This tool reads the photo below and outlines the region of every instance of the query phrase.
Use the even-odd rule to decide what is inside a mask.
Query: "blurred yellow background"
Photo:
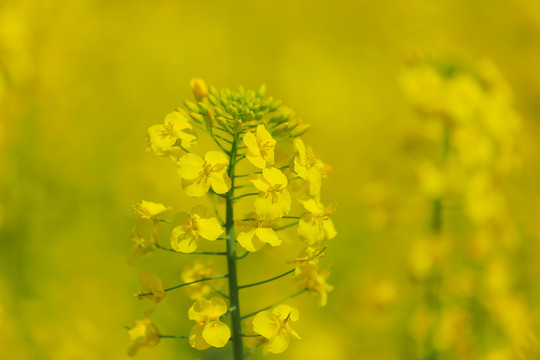
[[[125,264],[131,247],[130,234],[135,218],[130,207],[142,198],[184,208],[178,177],[169,161],[146,152],[146,129],[192,96],[188,80],[199,76],[218,88],[243,86],[256,89],[265,82],[269,94],[280,99],[313,126],[304,139],[321,159],[334,168],[323,186],[323,202],[336,202],[339,210],[334,219],[339,234],[330,244],[325,262],[333,268],[329,282],[335,287],[325,308],[320,309],[310,295],[293,300],[302,313],[296,329],[303,339],[293,341],[281,359],[538,359],[536,330],[540,300],[538,247],[539,168],[537,156],[540,107],[540,2],[535,0],[351,1],[158,1],[150,2],[87,0],[2,0],[0,10],[0,359],[123,359],[130,342],[124,326],[139,318],[148,306],[132,296],[139,288],[136,269]],[[399,82],[407,62],[418,53],[473,66],[486,57],[497,66],[513,92],[512,107],[521,118],[521,131],[514,137],[520,161],[501,183],[512,226],[511,246],[490,242],[497,261],[477,261],[471,271],[477,279],[509,279],[502,308],[509,316],[498,318],[471,302],[453,304],[431,324],[419,292],[431,285],[413,280],[407,272],[411,253],[429,225],[430,203],[417,181],[418,164],[434,156],[433,149],[415,143],[427,128]],[[190,304],[183,291],[172,294],[153,317],[163,333],[185,334],[191,328],[186,311]],[[183,340],[163,339],[157,347],[141,350],[138,359],[227,358],[228,350],[195,351]],[[175,283],[191,259],[156,253],[138,266],[154,270],[168,283]],[[263,304],[268,295],[279,299],[293,289],[287,281],[249,292],[251,304]],[[462,227],[458,218],[455,242],[466,246],[475,224]],[[436,332],[433,349],[422,349],[422,324]],[[462,312],[478,314],[473,325],[459,327]],[[460,256],[445,269],[459,280]],[[248,258],[241,266],[264,273],[257,260]],[[288,269],[281,259],[269,275]],[[266,264],[275,264],[271,252],[261,257]],[[461,345],[454,335],[471,340]]]

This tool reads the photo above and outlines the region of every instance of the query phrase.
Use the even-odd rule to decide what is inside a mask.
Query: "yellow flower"
[[[133,207],[134,213],[139,214],[139,218],[142,219],[155,220],[159,219],[159,215],[164,212],[173,208],[167,207],[160,203],[155,203],[143,200],[137,204]]]
[[[159,337],[160,333],[156,326],[147,318],[147,319],[135,322],[133,326],[128,332],[128,334],[133,343],[128,351],[128,356],[134,356],[140,348],[145,346],[152,347],[158,344],[160,339]]]
[[[247,148],[246,153],[246,158],[255,166],[262,169],[268,166],[272,166],[274,163],[274,150],[276,142],[266,129],[264,125],[257,125],[256,136],[252,132],[248,132],[243,136],[243,141]]]
[[[286,350],[289,344],[289,335],[292,335],[298,339],[300,339],[300,337],[290,326],[291,321],[297,321],[299,317],[299,314],[297,309],[288,305],[283,304],[278,306],[271,311],[263,311],[258,313],[253,320],[253,330],[267,339],[265,350],[272,353],[277,354]]]
[[[256,174],[251,176],[250,180],[255,187],[260,191],[260,195],[255,199],[255,208],[256,212],[259,216],[276,217],[282,217],[290,212],[291,204],[291,198],[290,194],[286,188],[288,184],[287,178],[278,168],[266,168],[262,170],[262,174]]]
[[[298,230],[298,235],[300,239],[309,244],[319,243],[325,239],[331,239],[337,235],[337,234],[332,221],[328,215],[335,211],[329,207],[324,208],[322,204],[314,199],[311,199],[306,201],[302,201],[302,203],[307,212],[299,221]]]
[[[322,178],[326,177],[330,171],[329,167],[327,166],[314,156],[314,154],[310,147],[306,147],[301,139],[294,139],[293,145],[294,145],[296,152],[292,165],[292,170],[302,179],[309,183],[309,192],[311,196],[319,196],[322,180]]]
[[[177,111],[167,114],[164,120],[164,124],[151,126],[148,130],[148,146],[159,156],[167,156],[173,154],[179,154],[181,145],[186,150],[196,143],[197,138],[194,133],[191,125],[187,117],[182,113]],[[177,144],[179,140],[181,142]]]
[[[321,253],[321,248],[317,248],[307,247],[301,251],[295,259],[288,260],[287,262],[297,264],[295,271],[294,280],[300,282],[299,288],[306,289],[311,293],[313,293],[319,296],[319,306],[325,306],[327,302],[327,293],[333,290],[332,286],[326,283],[326,279],[329,277],[330,273],[327,271],[318,272],[319,259],[325,255]]]
[[[253,252],[260,250],[267,243],[274,247],[281,245],[282,241],[277,235],[273,228],[277,226],[277,223],[281,218],[274,218],[258,217],[251,220],[242,222],[243,226],[237,237],[239,244],[247,250]]]
[[[171,246],[174,250],[185,253],[190,253],[196,250],[198,246],[198,239],[201,237],[207,240],[212,241],[216,240],[224,231],[222,227],[216,218],[202,218],[207,210],[202,205],[193,209],[191,214],[185,216],[186,220],[185,224],[176,226],[172,230],[170,237]]]
[[[215,271],[209,266],[200,262],[195,260],[193,263],[192,267],[186,268],[183,269],[181,276],[184,283],[187,283],[206,278],[212,277],[216,275]],[[209,287],[208,282],[200,282],[196,283],[186,286],[186,290],[190,298],[194,300],[202,298],[206,296],[211,293],[213,287]],[[213,280],[214,287],[219,287],[219,280]]]
[[[147,255],[156,249],[157,239],[156,227],[152,221],[147,219],[137,219],[135,228],[132,233],[132,240],[134,244],[131,252],[128,257],[128,261],[127,261],[130,266],[136,266],[141,258]]]
[[[191,79],[190,84],[194,95],[197,100],[199,101],[205,98],[208,94],[208,88],[206,84],[203,79],[197,78],[193,78],[195,79]]]
[[[165,297],[166,293],[163,287],[163,281],[155,274],[147,270],[142,270],[138,275],[139,280],[143,289],[138,294],[151,293],[151,295],[143,296],[156,304],[160,302]],[[139,297],[141,299],[144,297]]]
[[[224,153],[217,151],[208,151],[204,159],[198,155],[190,153],[180,158],[177,164],[178,168],[177,170],[178,174],[182,179],[182,186],[188,196],[200,197],[205,195],[211,186],[214,192],[221,194],[228,192],[231,186],[231,181],[227,173],[229,161],[228,157]]]
[[[296,258],[286,260],[287,263],[292,264],[296,264],[297,266],[295,271],[295,275],[299,275],[302,271],[302,267],[309,264],[314,266],[318,266],[318,263],[321,258],[325,256],[324,252],[320,251],[324,248],[314,248],[309,246],[300,251]]]
[[[227,306],[224,300],[217,297],[207,300],[203,298],[197,300],[188,311],[189,319],[197,322],[190,331],[189,340],[191,346],[199,350],[203,350],[212,346],[220,348],[226,345],[230,338],[230,330],[228,326],[220,321],[220,316],[227,312]]]

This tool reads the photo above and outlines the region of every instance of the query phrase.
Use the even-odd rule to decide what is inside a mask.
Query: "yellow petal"
[[[337,234],[332,220],[330,219],[328,219],[323,221],[323,226],[325,233],[327,239],[331,239],[335,237]]]
[[[271,340],[268,345],[268,351],[272,353],[277,354],[281,353],[287,349],[289,344],[289,338],[287,333],[285,330],[281,330],[280,333]]]
[[[188,153],[179,159],[177,166],[177,173],[182,179],[191,180],[197,179],[200,175],[200,174],[203,169],[204,162],[203,158],[198,155],[192,153]]]
[[[228,326],[218,320],[207,323],[202,332],[202,335],[206,342],[212,346],[220,348],[226,345],[230,338],[230,330]]]
[[[246,232],[245,230],[240,232],[237,237],[237,240],[242,247],[248,251],[253,252],[258,251],[266,244],[257,239],[254,239],[254,234],[255,236],[256,229],[253,228],[249,229]]]
[[[225,232],[222,227],[216,218],[204,219],[198,219],[198,231],[199,235],[207,240],[211,241],[215,240]]]
[[[277,246],[281,245],[282,242],[277,235],[273,229],[269,228],[259,228],[257,229],[256,230],[256,235],[258,239],[262,242],[267,243],[274,247]]]
[[[324,233],[322,228],[318,226],[318,224],[313,221],[308,221],[301,219],[298,224],[297,233],[300,239],[308,244],[314,244],[324,240]]]
[[[199,178],[191,180],[182,180],[182,187],[186,195],[194,197],[201,197],[207,194],[210,187],[210,184],[206,178]]]
[[[190,80],[190,85],[192,89],[194,95],[197,100],[199,101],[205,98],[208,94],[208,87],[202,78],[195,78]]]
[[[226,313],[228,308],[226,302],[222,299],[218,297],[214,297],[209,300],[210,306],[207,311],[207,314],[209,318],[218,318],[222,315]]]
[[[260,150],[258,146],[257,140],[255,136],[252,132],[249,132],[245,134],[243,138],[243,142],[251,154],[249,156],[256,157],[260,156]]]
[[[292,321],[297,321],[299,318],[299,313],[297,308],[284,304],[282,304],[277,306],[272,310],[272,314],[278,317],[279,319],[284,320],[288,318]]]
[[[250,176],[249,179],[256,188],[260,191],[266,192],[269,189],[270,185],[261,175],[257,174]]]
[[[174,227],[172,231],[170,237],[171,247],[176,251],[186,253],[190,253],[196,250],[198,246],[198,237],[194,236],[191,231],[186,232],[186,227],[183,225]]]
[[[222,172],[224,173],[211,173],[209,177],[209,180],[213,190],[218,194],[222,194],[227,193],[230,189],[231,185],[231,181],[229,177],[226,173]]]
[[[263,169],[262,173],[264,178],[272,185],[282,185],[283,188],[287,187],[288,182],[287,178],[279,169],[275,168],[265,168],[267,169]]]
[[[227,155],[222,152],[218,151],[208,151],[205,155],[205,160],[209,165],[213,166],[221,164],[224,165],[228,165],[229,161],[229,159]]]
[[[190,332],[189,338],[189,342],[191,346],[198,350],[204,350],[209,348],[210,346],[204,338],[203,333],[205,326],[201,324],[195,324],[192,328]]]
[[[200,322],[204,321],[209,310],[211,306],[211,302],[204,298],[201,298],[196,300],[192,306],[188,309],[188,318],[195,321]]]
[[[277,319],[274,315],[268,311],[263,311],[254,316],[253,323],[253,330],[257,333],[268,339],[272,338],[278,329],[279,329],[280,325]]]

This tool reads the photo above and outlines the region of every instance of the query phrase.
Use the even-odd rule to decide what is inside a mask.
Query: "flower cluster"
[[[439,357],[438,354],[449,354],[450,358],[486,358],[498,349],[509,349],[506,353],[525,358],[524,351],[531,339],[533,325],[525,315],[531,311],[515,289],[512,270],[516,273],[521,264],[512,262],[512,254],[520,250],[516,238],[518,233],[506,201],[509,175],[520,165],[516,142],[520,127],[520,119],[513,108],[510,88],[492,63],[483,61],[471,67],[428,59],[417,59],[407,67],[401,78],[405,93],[421,115],[429,130],[423,136],[426,149],[438,149],[435,156],[428,157],[418,166],[418,182],[426,201],[431,206],[430,231],[413,244],[410,254],[410,272],[415,281],[421,283],[431,301],[417,301],[411,306],[414,310],[408,315],[410,334],[424,352],[417,357]],[[463,337],[463,333],[476,334],[476,341]],[[477,343],[491,344],[492,348],[478,349]],[[471,308],[456,305],[464,303],[475,304]]]
[[[196,261],[182,272],[183,283],[165,289],[161,279],[145,269],[138,275],[142,288],[137,297],[159,304],[168,292],[184,286],[195,303],[188,311],[188,318],[195,322],[188,336],[168,336],[188,339],[192,347],[199,350],[215,347],[222,348],[231,340],[234,359],[242,359],[243,336],[258,338],[265,351],[279,354],[289,346],[289,335],[300,338],[290,325],[299,318],[298,309],[280,302],[248,315],[240,316],[239,293],[242,288],[261,285],[294,273],[293,280],[299,284],[300,291],[289,298],[307,292],[318,295],[320,307],[326,305],[328,294],[333,288],[326,281],[330,272],[320,268],[319,260],[323,257],[327,246],[313,247],[334,238],[337,234],[331,218],[335,211],[332,205],[324,206],[321,200],[322,181],[330,174],[330,167],[317,158],[312,150],[300,137],[310,127],[279,101],[265,97],[265,86],[256,91],[224,89],[220,91],[208,86],[200,79],[194,79],[191,83],[196,102],[185,101],[183,109],[179,108],[166,116],[163,124],[151,126],[148,130],[148,149],[157,155],[168,157],[176,163],[179,186],[186,195],[201,202],[188,213],[178,212],[170,220],[161,217],[172,208],[159,203],[143,201],[134,207],[139,219],[133,235],[135,244],[129,262],[135,265],[140,258],[157,249],[177,253],[195,255],[220,255],[226,257],[228,273],[222,276],[207,263]],[[248,255],[264,248],[267,244],[272,247],[284,246],[285,242],[280,232],[294,229],[299,243],[305,246],[296,259],[286,261],[296,267],[287,272],[253,284],[239,285],[236,262]],[[208,134],[217,148],[199,155],[192,151],[198,146],[198,131]],[[157,230],[159,226],[170,226],[169,235],[170,247],[159,244]],[[155,329],[149,342],[146,337],[137,337],[136,341],[149,345],[157,343],[154,338],[164,337]],[[253,316],[252,334],[243,334],[243,321]],[[205,251],[211,242],[224,245],[223,252]],[[237,214],[238,202],[250,210],[243,216]],[[228,282],[228,295],[220,290],[224,277]],[[214,214],[208,214],[207,202],[213,203]],[[237,248],[243,249],[244,255],[238,255]],[[129,353],[133,353],[141,346],[135,346]]]

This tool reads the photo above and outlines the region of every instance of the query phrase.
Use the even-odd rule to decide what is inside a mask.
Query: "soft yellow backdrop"
[[[138,289],[137,270],[126,265],[134,216],[130,206],[142,198],[182,207],[178,176],[169,162],[145,151],[147,127],[161,122],[164,115],[192,97],[188,80],[197,76],[218,87],[258,88],[264,82],[270,94],[282,100],[313,126],[305,138],[321,159],[334,167],[323,188],[323,202],[337,202],[338,212],[334,219],[339,235],[331,242],[325,262],[333,268],[329,282],[335,286],[327,307],[320,310],[311,296],[293,300],[302,312],[296,329],[304,340],[294,341],[281,359],[402,359],[402,338],[407,329],[399,325],[409,299],[407,285],[401,283],[408,245],[426,225],[428,206],[420,201],[414,185],[413,160],[403,149],[403,135],[419,124],[397,81],[407,54],[418,51],[470,63],[486,56],[498,65],[514,90],[516,108],[523,118],[523,167],[512,183],[513,211],[530,240],[525,252],[538,251],[538,147],[536,139],[540,109],[540,2],[533,0],[429,1],[207,1],[3,0],[0,4],[0,294],[0,359],[123,359],[130,342],[123,326],[139,318],[147,305],[132,296]],[[178,291],[155,315],[162,332],[182,334],[190,330],[185,293]],[[139,359],[219,358],[228,351],[195,352],[184,340],[164,339],[157,347],[140,351]],[[188,260],[157,253],[140,266],[152,268],[172,284]],[[268,295],[278,298],[292,289],[277,283],[248,293],[263,304]],[[523,281],[531,304],[540,304],[538,285]],[[538,278],[540,268],[531,261],[522,278]],[[252,259],[241,266],[254,268],[260,263]],[[266,264],[272,264],[271,255],[261,255]]]

